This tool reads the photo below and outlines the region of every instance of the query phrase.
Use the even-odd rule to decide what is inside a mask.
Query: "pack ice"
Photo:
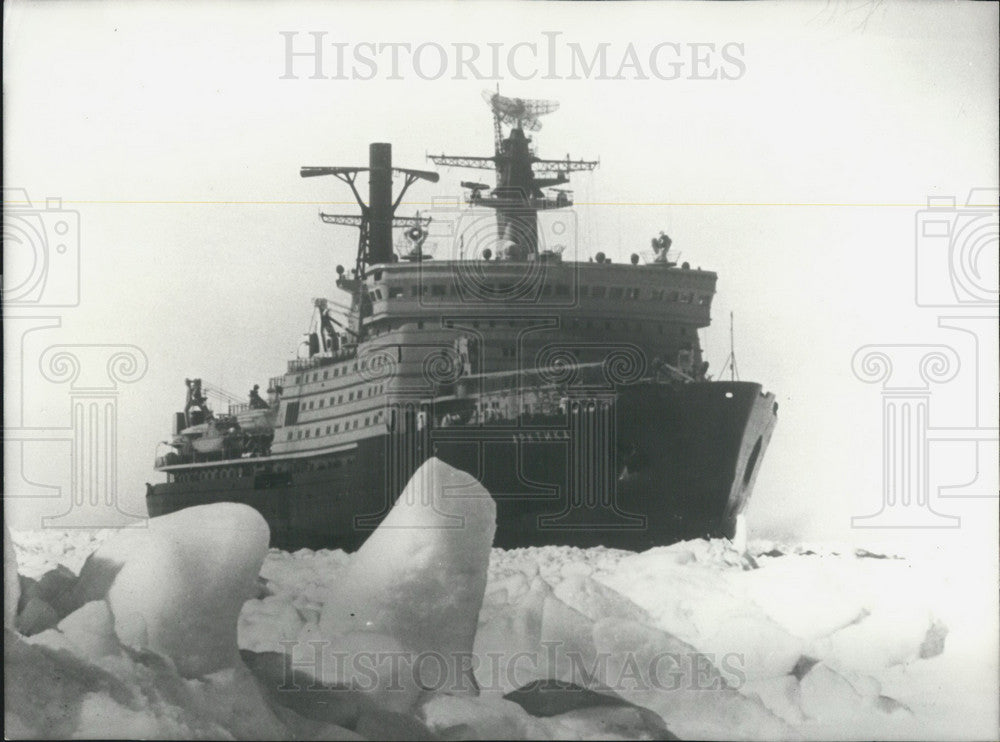
[[[959,728],[995,729],[995,715],[975,698],[996,698],[992,664],[957,651],[925,578],[905,560],[859,559],[853,553],[820,555],[760,545],[755,557],[721,541],[693,541],[643,552],[557,547],[492,551],[496,506],[487,492],[467,475],[432,458],[419,469],[377,530],[357,553],[267,551],[267,527],[255,510],[232,503],[197,507],[149,521],[146,527],[57,542],[48,535],[16,534],[22,574],[17,576],[11,542],[5,532],[5,652],[8,737],[383,739],[713,739],[932,738]],[[944,673],[954,688],[945,695],[940,678]],[[93,551],[76,574],[80,554]]]

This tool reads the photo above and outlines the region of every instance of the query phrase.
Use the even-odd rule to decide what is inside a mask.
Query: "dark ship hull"
[[[506,548],[555,544],[641,549],[691,538],[734,536],[737,516],[746,504],[775,423],[777,404],[757,383],[709,382],[674,384],[646,381],[612,393],[571,396],[558,414],[450,427],[421,425],[416,408],[400,417],[395,429],[360,441],[344,450],[303,457],[282,456],[214,462],[188,468],[183,476],[151,487],[146,499],[150,517],[195,505],[223,501],[241,502],[260,510],[272,528],[272,546],[283,548],[357,548],[385,516],[414,470],[431,455],[467,472],[485,486],[497,502],[496,546]]]

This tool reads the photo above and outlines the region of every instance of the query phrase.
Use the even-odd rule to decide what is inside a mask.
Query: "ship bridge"
[[[367,306],[363,326],[378,334],[388,322],[433,320],[448,315],[486,316],[502,312],[515,312],[519,315],[553,316],[568,320],[645,322],[695,331],[710,324],[710,310],[717,279],[715,272],[671,267],[662,264],[642,265],[544,260],[526,262],[473,260],[455,261],[425,261],[371,266],[364,287],[371,305]]]

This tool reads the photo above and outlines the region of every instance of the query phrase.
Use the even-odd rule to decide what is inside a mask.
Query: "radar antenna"
[[[483,96],[492,111],[496,138],[494,155],[489,157],[475,156],[429,155],[429,159],[440,167],[457,167],[495,170],[497,185],[491,191],[486,184],[464,180],[461,185],[471,191],[468,201],[471,205],[492,208],[496,211],[497,231],[495,252],[500,259],[527,260],[543,252],[552,251],[554,246],[539,245],[537,213],[543,210],[568,208],[574,204],[569,190],[547,194],[543,190],[569,183],[569,172],[591,171],[600,163],[591,160],[543,159],[536,156],[525,130],[538,131],[541,127],[540,117],[556,111],[560,105],[556,101],[512,98],[484,90]],[[504,138],[502,124],[511,127],[508,136]]]
[[[498,91],[494,93],[488,90],[484,90],[481,94],[490,107],[493,114],[497,153],[500,152],[502,137],[501,123],[510,127],[534,132],[540,130],[542,126],[539,117],[555,111],[559,108],[559,103],[553,100],[512,98],[499,95]]]

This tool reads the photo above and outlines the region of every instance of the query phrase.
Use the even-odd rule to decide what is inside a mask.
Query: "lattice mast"
[[[497,217],[497,237],[501,244],[508,245],[506,257],[513,259],[524,259],[539,252],[537,214],[542,210],[565,208],[573,204],[568,191],[557,191],[556,195],[548,195],[542,190],[569,183],[569,172],[593,170],[600,162],[583,160],[547,160],[536,157],[530,146],[532,140],[524,132],[541,130],[540,117],[559,109],[556,101],[509,98],[485,90],[483,96],[490,107],[494,122],[495,152],[492,157],[435,155],[428,156],[436,165],[496,170],[496,184],[491,193],[487,184],[463,181],[460,185],[471,190],[468,203],[475,206],[484,206],[495,209]],[[510,127],[510,134],[504,139],[502,128],[504,124]]]

